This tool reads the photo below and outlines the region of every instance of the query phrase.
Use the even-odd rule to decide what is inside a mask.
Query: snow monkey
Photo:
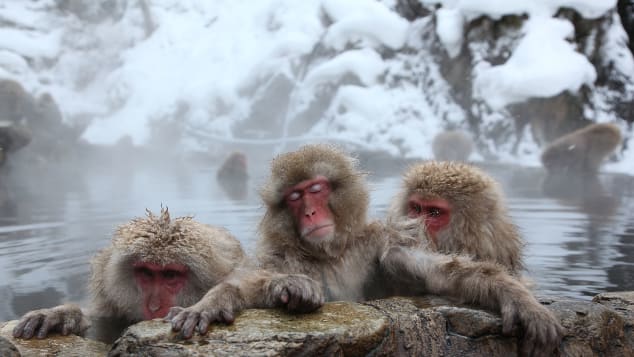
[[[237,151],[230,154],[219,168],[216,175],[220,187],[228,194],[230,198],[237,199],[244,199],[247,195],[247,183],[249,176],[247,169],[247,158],[244,153]]]
[[[460,130],[449,130],[440,133],[435,136],[432,142],[432,151],[436,160],[451,161],[467,161],[473,150],[474,146],[472,139],[468,134]]]
[[[413,165],[404,173],[402,190],[395,196],[388,212],[388,221],[406,217],[423,220],[430,249],[447,254],[465,254],[471,256],[474,260],[495,262],[507,268],[512,275],[519,275],[524,267],[522,253],[524,243],[515,224],[510,219],[499,184],[481,169],[465,163],[429,161]]]
[[[614,152],[621,142],[621,133],[619,127],[613,124],[603,123],[595,123],[582,128],[560,137],[548,145],[543,151],[541,157],[542,162],[549,174],[585,173],[592,174],[597,173],[604,159]]]
[[[249,176],[247,170],[247,159],[246,155],[241,152],[237,151],[231,153],[226,159],[220,167],[217,172],[217,180],[246,180]]]
[[[400,222],[393,225],[366,221],[369,197],[366,181],[353,158],[337,148],[327,145],[309,145],[292,152],[281,154],[272,161],[270,177],[260,192],[266,209],[259,226],[261,236],[258,245],[259,268],[234,272],[224,281],[210,290],[199,302],[187,308],[173,307],[165,319],[185,338],[191,337],[195,331],[204,335],[212,321],[231,323],[236,313],[248,307],[283,307],[292,312],[298,311],[309,312],[319,308],[323,302],[340,300],[361,301],[370,296],[387,296],[390,286],[386,284],[404,283],[429,293],[454,297],[466,302],[477,303],[501,312],[504,332],[508,333],[517,322],[525,331],[522,345],[526,353],[549,353],[558,346],[563,330],[557,318],[534,298],[530,291],[498,264],[474,261],[465,256],[439,254],[418,243],[420,237],[399,233]]]
[[[29,338],[33,337],[44,338],[50,332],[81,334],[87,329],[92,321],[98,318],[111,318],[115,321],[131,324],[138,321],[164,317],[172,306],[183,305],[188,306],[196,302],[211,288],[224,278],[237,266],[243,263],[245,256],[238,240],[224,229],[199,223],[188,217],[171,218],[167,208],[162,208],[159,217],[148,211],[146,217],[135,219],[118,227],[109,246],[98,253],[91,261],[91,274],[89,288],[93,300],[89,314],[84,314],[77,305],[69,304],[29,312],[23,316],[12,332],[15,337]]]

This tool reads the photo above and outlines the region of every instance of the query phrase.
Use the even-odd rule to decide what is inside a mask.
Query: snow
[[[452,58],[456,57],[460,52],[463,41],[463,29],[464,19],[462,14],[459,10],[447,8],[441,8],[436,12],[437,20],[437,34],[440,40],[446,48],[449,55]]]
[[[384,45],[392,49],[397,49],[403,46],[405,42],[409,25],[407,21],[396,14],[380,3],[374,0],[350,0],[346,1],[334,0],[324,0],[323,7],[327,15],[335,21],[328,29],[324,40],[325,44],[340,50],[344,48],[346,44],[357,41],[364,41],[371,46]]]
[[[93,24],[79,21],[74,15],[56,10],[54,1],[31,2],[14,0],[0,3],[0,23],[17,24],[20,30],[0,27],[0,76],[18,80],[34,95],[49,92],[59,102],[67,122],[88,114],[91,120],[82,138],[94,143],[113,143],[125,135],[131,136],[136,144],[147,143],[150,133],[148,124],[157,119],[172,117],[181,104],[188,106],[186,121],[193,126],[206,130],[210,136],[239,141],[243,139],[233,132],[234,125],[249,117],[253,99],[249,94],[274,74],[283,73],[296,86],[291,94],[305,99],[352,73],[360,83],[339,85],[323,117],[304,134],[314,137],[330,137],[370,146],[409,157],[429,157],[431,139],[447,124],[465,123],[464,114],[444,98],[443,79],[434,67],[427,68],[430,82],[416,85],[398,79],[408,66],[416,69],[417,63],[403,63],[395,52],[407,46],[423,52],[418,46],[426,19],[410,23],[393,11],[394,0],[261,0],[253,2],[226,0],[211,1],[153,0],[149,4],[156,31],[146,38],[142,13],[135,2],[129,2],[119,18],[112,18]],[[526,14],[529,19],[522,29],[522,38],[506,63],[494,65],[483,61],[474,68],[474,91],[495,110],[531,97],[548,97],[565,91],[576,92],[583,84],[593,86],[597,73],[585,55],[577,52],[569,40],[574,34],[570,22],[553,16],[560,7],[574,8],[586,18],[597,18],[613,8],[617,0],[418,0],[426,4],[437,4],[435,33],[451,57],[459,55],[463,42],[463,27],[466,21],[483,15],[495,18],[511,14]],[[634,59],[623,47],[624,32],[614,25],[610,30],[608,51],[620,73],[634,73]],[[519,158],[538,165],[539,151],[528,133],[520,145]],[[611,169],[630,172],[634,166],[634,152],[630,148]],[[501,150],[498,157],[515,163],[519,157]],[[297,100],[287,112],[296,114],[305,101]],[[597,121],[613,121],[616,117],[596,112]],[[431,102],[422,98],[422,91],[438,98]],[[482,120],[494,120],[501,117],[492,115]]]
[[[527,14],[531,16],[552,16],[562,7],[572,8],[576,10],[586,18],[596,18],[601,16],[611,9],[615,7],[617,0],[542,0],[520,1],[498,0],[418,0],[422,3],[427,4],[435,4],[440,5],[444,8],[457,9],[473,18],[483,15],[496,19],[508,14]]]
[[[385,64],[378,53],[371,49],[366,48],[364,49],[347,51],[316,67],[307,74],[305,79],[304,84],[308,86],[313,86],[319,83],[331,81],[335,82],[347,73],[353,73],[364,85],[370,85],[376,83],[377,79],[385,70]]]
[[[592,86],[596,78],[596,72],[593,66],[585,56],[575,51],[574,46],[565,40],[574,34],[574,29],[569,21],[546,17],[535,17],[528,20],[525,24],[525,35],[507,62],[497,66],[489,66],[482,64],[476,69],[475,94],[485,100],[494,109],[500,109],[509,104],[522,101],[532,97],[551,97],[567,90],[575,93],[584,84]],[[540,56],[535,54],[547,54],[547,56]]]

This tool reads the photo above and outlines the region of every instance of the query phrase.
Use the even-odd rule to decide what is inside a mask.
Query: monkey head
[[[167,209],[162,209],[161,214],[157,216],[148,211],[146,218],[137,218],[121,226],[116,230],[111,246],[100,252],[92,261],[91,291],[94,297],[98,295],[107,306],[98,307],[114,314],[134,320],[140,320],[164,317],[172,306],[188,306],[196,302],[212,287],[225,277],[243,259],[243,252],[238,241],[223,229],[201,224],[188,217],[171,219]]]
[[[280,155],[272,161],[270,178],[260,192],[267,209],[266,213],[259,226],[265,238],[263,244],[303,251],[315,256],[324,255],[328,257],[336,256],[346,245],[349,238],[365,226],[369,199],[363,174],[357,169],[357,161],[332,145],[306,145],[296,151]]]
[[[245,180],[248,178],[247,163],[247,158],[245,154],[241,152],[232,152],[227,158],[224,162],[219,169],[217,173],[217,178],[221,180],[228,180],[232,181],[239,180]]]
[[[420,219],[424,225],[431,246],[444,253],[465,253],[480,259],[497,261],[514,270],[521,267],[521,252],[522,242],[516,227],[511,221],[507,213],[500,187],[496,181],[479,169],[471,165],[457,162],[444,162],[430,161],[411,166],[404,175],[403,188],[393,201],[388,214],[391,219],[402,217]]]

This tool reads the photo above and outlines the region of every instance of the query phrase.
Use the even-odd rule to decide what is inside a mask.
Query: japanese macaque
[[[247,183],[249,176],[247,169],[247,158],[245,154],[241,152],[232,152],[226,159],[217,171],[217,180],[220,185],[231,198],[236,199],[242,199],[246,197],[247,189]]]
[[[402,190],[396,195],[388,212],[388,220],[395,220],[405,217],[423,220],[427,235],[429,248],[435,251],[451,254],[466,254],[479,261],[495,262],[507,268],[510,273],[519,275],[524,266],[522,260],[523,241],[516,226],[511,220],[504,202],[504,197],[498,183],[483,171],[471,165],[457,162],[444,162],[428,161],[411,166],[404,174]]]
[[[8,79],[0,79],[0,120],[6,120],[14,123],[18,123],[25,119],[30,118],[33,114],[33,108],[36,106],[34,98],[28,93],[25,90],[21,84],[15,81]]]
[[[435,136],[432,143],[432,151],[436,160],[449,161],[467,161],[473,150],[474,145],[470,136],[465,132],[458,130],[450,130],[439,133]]]
[[[560,137],[548,145],[543,151],[541,157],[542,162],[547,171],[551,174],[584,173],[593,174],[599,171],[600,166],[607,157],[614,152],[621,142],[621,133],[619,127],[613,124],[603,123],[592,124]]]
[[[402,233],[401,224],[408,224],[415,220],[408,219],[388,224],[366,221],[369,198],[367,184],[354,159],[336,148],[325,145],[311,145],[279,156],[272,161],[270,178],[261,191],[266,210],[259,227],[261,238],[258,244],[259,269],[243,270],[233,274],[206,294],[201,301],[188,308],[173,307],[166,318],[185,339],[191,337],[195,331],[204,335],[212,321],[231,323],[236,313],[246,308],[257,307],[283,307],[292,312],[310,312],[320,307],[324,301],[346,300],[361,301],[371,297],[386,297],[391,284],[404,284],[429,293],[451,296],[466,302],[477,303],[501,312],[504,333],[509,333],[517,322],[524,330],[523,353],[549,353],[558,346],[563,330],[556,317],[533,297],[530,291],[500,265],[489,262],[477,262],[465,256],[441,254],[430,250],[414,235]],[[419,229],[416,234],[423,234],[425,230]]]
[[[8,121],[0,121],[0,167],[6,160],[8,154],[17,150],[25,146],[30,143],[32,138],[31,131],[24,125]]]
[[[239,242],[226,230],[196,222],[190,216],[171,219],[167,209],[162,209],[159,217],[148,211],[147,217],[134,219],[116,230],[111,245],[99,252],[91,261],[91,274],[89,288],[92,299],[91,311],[85,315],[77,305],[68,304],[46,309],[32,311],[24,315],[12,332],[15,337],[29,338],[33,337],[44,338],[51,332],[60,332],[64,334],[81,334],[89,327],[91,319],[110,318],[114,321],[130,324],[138,321],[164,317],[172,306],[183,305],[187,306],[196,302],[211,288],[227,276],[234,268],[243,263],[245,256]]]

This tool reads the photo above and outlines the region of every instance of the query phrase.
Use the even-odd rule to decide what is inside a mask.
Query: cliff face
[[[632,1],[596,1],[506,2],[496,8],[486,1],[406,0],[356,1],[350,4],[327,0],[285,1],[264,0],[258,7],[237,2],[199,5],[175,1],[75,0],[32,4],[17,2],[0,10],[0,33],[15,40],[0,42],[0,79],[16,80],[32,94],[50,93],[59,105],[65,123],[71,127],[71,139],[79,134],[90,143],[112,144],[126,137],[136,144],[159,145],[167,137],[173,145],[198,143],[220,151],[225,143],[264,146],[278,144],[281,137],[293,141],[333,140],[413,158],[430,157],[432,137],[440,130],[461,128],[471,132],[484,159],[538,158],[540,145],[590,122],[617,122],[629,138],[634,96],[634,65],[627,35],[632,33]],[[634,154],[629,150],[622,155],[631,160]],[[233,21],[238,12],[246,21]]]
[[[423,89],[423,95],[431,102],[438,102],[440,97],[458,107],[463,116],[450,115],[449,106],[438,106],[447,127],[463,126],[474,133],[480,153],[486,158],[495,159],[501,154],[517,155],[520,150],[535,150],[562,135],[593,122],[615,121],[625,129],[634,121],[634,77],[632,73],[632,54],[628,49],[628,38],[626,32],[631,30],[631,18],[619,16],[616,7],[599,15],[586,13],[579,8],[558,8],[553,17],[540,18],[528,8],[522,12],[520,4],[512,12],[501,9],[499,13],[470,12],[436,6],[440,1],[397,0],[396,10],[419,30],[419,46],[400,53],[397,58],[407,64],[399,75],[403,82],[411,81]],[[539,44],[542,30],[561,37],[557,47],[551,46],[544,41],[541,48]],[[571,56],[557,69],[556,63],[565,51]],[[578,70],[579,82],[564,84]],[[440,80],[430,81],[430,73],[440,72]],[[458,32],[453,37],[447,35],[449,24]],[[534,142],[538,148],[522,147],[522,142]],[[518,77],[507,76],[511,72]]]
[[[16,340],[10,337],[10,331],[15,322],[5,323],[0,330],[0,335],[5,339],[0,348],[17,348],[23,356],[50,353],[60,356],[84,355],[143,356],[272,355],[336,355],[359,356],[371,355],[480,356],[507,356],[516,354],[519,331],[513,331],[511,336],[501,336],[501,321],[497,314],[465,306],[457,306],[442,298],[431,297],[405,298],[398,297],[359,304],[347,302],[328,303],[316,313],[301,315],[290,315],[278,310],[247,310],[238,317],[232,326],[215,325],[205,337],[196,336],[190,340],[184,341],[171,331],[169,324],[157,320],[143,322],[129,327],[112,346],[74,336],[54,337],[44,340]],[[557,298],[540,298],[541,302],[556,313],[567,331],[560,348],[561,356],[626,355],[634,354],[634,292],[600,294],[592,302]]]

